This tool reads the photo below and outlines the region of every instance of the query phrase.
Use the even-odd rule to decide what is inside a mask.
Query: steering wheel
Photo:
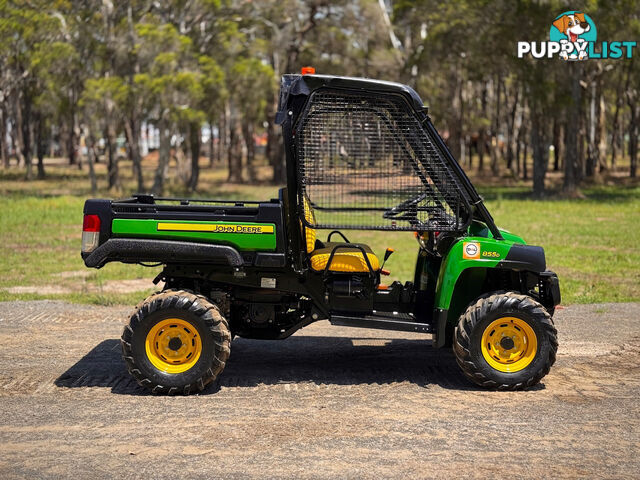
[[[417,210],[416,205],[425,199],[429,197],[429,193],[425,192],[415,197],[409,199],[403,202],[383,213],[383,218],[395,220],[404,220],[409,222],[413,226],[419,227],[424,230],[429,231],[438,229],[437,225],[437,221],[432,218],[428,218],[425,222],[420,222],[417,217]],[[454,226],[457,222],[455,218],[436,206],[430,205],[423,207],[430,215],[435,215],[440,221],[444,220]]]
[[[415,206],[429,196],[428,193],[423,193],[415,197],[409,199],[384,212],[383,214],[383,218],[388,219],[403,220],[407,220],[413,224],[419,223],[416,216],[417,210]],[[404,212],[404,215],[398,216]]]

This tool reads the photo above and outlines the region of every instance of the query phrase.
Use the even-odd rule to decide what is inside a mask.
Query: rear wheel
[[[129,371],[139,384],[155,393],[184,394],[202,390],[221,373],[229,356],[231,337],[227,322],[216,306],[203,296],[184,290],[169,290],[151,296],[139,305],[124,330],[121,340],[123,356]]]
[[[557,333],[550,315],[543,306],[528,296],[506,291],[481,298],[462,315],[455,330],[453,346],[456,359],[466,377],[475,383],[484,387],[506,390],[522,390],[537,384],[549,371],[555,360],[558,346]]]

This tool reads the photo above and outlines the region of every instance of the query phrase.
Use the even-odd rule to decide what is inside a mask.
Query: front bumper
[[[540,303],[551,312],[556,308],[554,307],[561,303],[561,297],[559,284],[559,280],[556,273],[548,270],[539,274],[538,286]]]

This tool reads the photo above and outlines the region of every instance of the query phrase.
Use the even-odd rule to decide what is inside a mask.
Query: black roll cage
[[[301,229],[293,227],[300,222],[309,226],[299,206],[299,181],[296,151],[296,126],[313,92],[321,88],[342,89],[350,91],[364,90],[385,94],[400,94],[412,108],[422,126],[430,136],[453,174],[467,193],[471,206],[471,217],[485,223],[495,239],[502,240],[502,236],[483,200],[461,167],[455,159],[432,123],[427,109],[416,92],[408,86],[396,83],[366,79],[323,75],[309,75],[289,74],[282,77],[278,111],[276,115],[276,122],[282,126],[286,160],[287,188],[287,197],[288,207],[286,213],[288,218],[290,243],[294,270],[300,273],[304,271],[306,249],[302,237]]]

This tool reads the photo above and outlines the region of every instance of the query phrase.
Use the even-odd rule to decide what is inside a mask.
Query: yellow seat
[[[361,250],[354,247],[345,247],[337,250],[334,255],[330,265],[329,270],[333,272],[364,273],[369,272],[369,268]],[[336,242],[328,242],[323,244],[317,240],[317,234],[315,229],[309,227],[303,226],[307,252],[310,257],[310,261],[312,269],[318,271],[323,271],[326,267],[332,251],[340,243]],[[378,259],[369,246],[362,244],[356,244],[364,249],[373,270],[376,271],[381,267]],[[305,195],[304,200],[304,213],[306,221],[312,225],[316,224],[315,214],[307,197]]]
[[[337,250],[334,255],[329,268],[330,271],[339,272],[347,272],[360,273],[369,272],[369,268],[364,258],[362,251],[353,247],[345,247]],[[313,251],[310,256],[311,266],[314,270],[319,271],[324,270],[326,266],[334,247],[325,247]],[[357,244],[364,249],[371,265],[374,272],[380,268],[379,261],[369,246],[361,244]]]

